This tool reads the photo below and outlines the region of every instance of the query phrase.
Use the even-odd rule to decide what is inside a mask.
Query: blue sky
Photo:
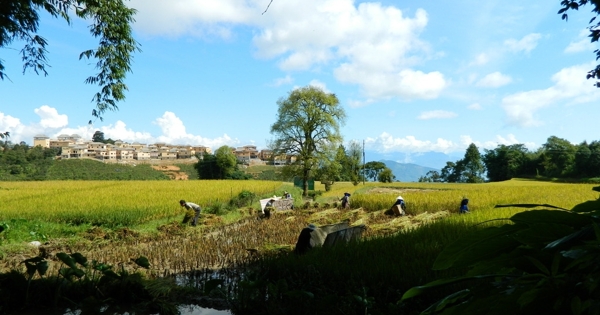
[[[239,146],[252,144],[264,149],[271,138],[270,127],[276,120],[277,101],[299,86],[315,85],[337,95],[348,116],[342,131],[345,141],[365,141],[366,149],[400,156],[409,163],[411,154],[433,151],[461,156],[469,144],[474,143],[481,149],[493,149],[499,144],[523,143],[535,150],[550,136],[557,136],[575,143],[600,139],[596,121],[600,113],[600,91],[584,75],[596,65],[593,51],[599,47],[589,41],[585,30],[592,15],[590,6],[571,13],[567,22],[557,14],[561,1],[388,1],[376,2],[341,0],[274,0],[265,14],[269,0],[133,0],[126,3],[138,10],[134,31],[143,52],[136,54],[126,82],[129,90],[118,111],[108,112],[91,126],[92,97],[98,87],[82,83],[85,78],[95,73],[93,62],[77,60],[79,53],[98,45],[88,32],[86,20],[76,20],[71,25],[43,14],[38,33],[48,40],[49,75],[22,74],[19,43],[0,49],[9,79],[0,82],[0,131],[9,131],[13,142],[24,141],[31,144],[34,135],[42,133],[51,136],[76,133],[89,140],[97,129],[103,131],[106,137],[132,142],[205,145],[215,149],[222,145]]]

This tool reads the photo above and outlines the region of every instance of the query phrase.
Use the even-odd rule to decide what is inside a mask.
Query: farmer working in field
[[[351,194],[347,193],[344,193],[344,197],[343,197],[340,199],[342,203],[341,202],[342,208],[343,209],[349,209],[350,207],[350,198]]]
[[[185,207],[187,211],[185,215],[183,220],[183,224],[186,224],[192,219],[191,225],[196,226],[201,211],[201,207],[195,203],[187,202],[184,200],[180,200],[180,206]],[[194,214],[191,213],[191,210],[193,210]]]

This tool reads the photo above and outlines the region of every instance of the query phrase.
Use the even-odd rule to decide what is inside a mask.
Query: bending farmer
[[[195,203],[187,202],[184,200],[180,200],[180,206],[185,207],[188,211],[185,216],[183,220],[183,224],[187,224],[192,218],[191,226],[196,226],[201,211],[201,207]],[[191,211],[192,209],[195,213],[193,215],[193,220],[192,217]]]

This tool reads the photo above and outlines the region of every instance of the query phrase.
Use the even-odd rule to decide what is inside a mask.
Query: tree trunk
[[[308,196],[308,183],[309,171],[308,169],[304,169],[303,172],[303,196],[306,197]]]

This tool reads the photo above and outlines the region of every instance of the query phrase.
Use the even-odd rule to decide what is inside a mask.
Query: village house
[[[61,149],[60,159],[75,159],[82,158],[95,159],[103,161],[143,161],[189,159],[195,157],[202,159],[204,154],[212,154],[212,149],[206,146],[194,145],[172,145],[162,142],[151,144],[143,144],[138,142],[128,143],[121,140],[115,140],[114,144],[89,141],[84,141],[80,136],[75,134],[71,135],[63,134],[59,135],[56,140],[42,134],[34,136],[34,146],[40,146],[46,148],[57,148]],[[295,161],[295,157],[283,155],[275,157],[273,155],[273,151],[265,149],[259,151],[255,145],[246,145],[241,147],[231,148],[232,152],[240,162],[249,165],[256,165],[265,164],[284,165]]]

